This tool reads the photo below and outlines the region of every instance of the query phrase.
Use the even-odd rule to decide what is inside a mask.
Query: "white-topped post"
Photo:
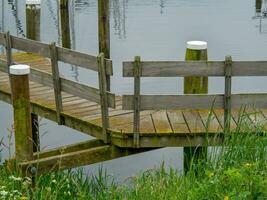
[[[207,42],[203,41],[189,41],[188,43],[187,41],[187,46],[185,58],[186,61],[207,61],[208,59],[207,47],[208,48]],[[208,92],[208,77],[185,77],[184,80],[184,94],[207,94]],[[198,159],[200,159],[205,160],[207,156],[207,147],[184,147],[184,172],[186,172],[191,168],[191,164],[196,164]],[[195,163],[191,162],[193,161],[197,161]]]
[[[30,104],[29,81],[30,67],[27,65],[10,65],[10,78],[12,97],[12,101],[14,116],[15,141],[15,152],[17,168],[18,172],[22,175],[27,175],[27,173],[22,171],[17,167],[20,162],[28,161],[33,159],[33,149],[32,132],[31,117]]]

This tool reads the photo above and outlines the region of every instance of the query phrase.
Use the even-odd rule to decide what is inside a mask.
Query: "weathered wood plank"
[[[144,61],[140,64],[142,64],[142,71],[141,76],[146,77],[170,77],[199,76],[224,76],[224,61],[185,61],[187,62],[181,61]],[[233,61],[233,67],[232,76],[267,76],[267,61]],[[123,62],[123,77],[134,77],[134,62]]]
[[[4,33],[0,33],[0,45],[5,46],[6,45],[5,42]]]
[[[185,121],[181,110],[168,110],[167,113],[167,115],[169,119],[170,123],[174,133],[178,133],[183,134],[188,133],[190,132]]]
[[[140,99],[141,103],[140,108],[142,110],[154,110],[175,109],[209,109],[213,106],[215,108],[223,108],[223,95],[141,95]],[[132,95],[123,95],[123,110],[132,110],[134,109],[133,104],[134,100],[134,96]]]
[[[78,83],[62,78],[60,78],[61,82],[61,87],[62,91],[64,91],[80,97],[86,99],[90,101],[93,101],[97,103],[100,103],[100,93],[99,89]],[[109,107],[115,108],[115,95],[109,92],[107,92],[107,96],[108,104]]]
[[[197,110],[184,110],[182,111],[186,124],[187,122],[190,132],[190,133],[194,134],[201,133],[206,133],[206,129]]]
[[[213,111],[221,126],[224,126],[224,110],[214,109]],[[236,128],[236,124],[232,117],[231,116],[230,123],[230,130],[234,130]]]
[[[218,121],[218,120],[213,112],[214,111],[208,110],[200,110],[198,111],[202,121],[204,123],[205,127],[205,130],[206,128],[207,132],[216,133],[223,132],[223,128],[219,122]]]
[[[152,113],[152,117],[153,121],[156,131],[157,134],[166,134],[173,133],[172,127],[169,121],[169,119],[167,115],[167,111],[163,110],[164,111],[155,111]]]
[[[69,49],[58,47],[57,46],[58,55],[58,59],[63,62],[67,63],[88,69],[96,71],[98,71],[97,64],[97,57],[83,53],[75,51]],[[113,75],[112,62],[112,60],[108,59],[105,58],[106,70],[106,74],[109,75]]]

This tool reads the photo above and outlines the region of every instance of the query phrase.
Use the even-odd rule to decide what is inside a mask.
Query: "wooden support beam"
[[[38,115],[37,115],[33,113],[31,113],[31,117],[32,131],[33,148],[33,152],[39,152],[40,150],[40,143],[39,130],[39,126]]]
[[[58,124],[60,125],[64,124],[63,120],[61,117],[61,113],[63,110],[62,98],[61,91],[61,85],[59,72],[58,61],[57,51],[56,44],[53,42],[50,46],[51,63],[52,67],[53,84],[55,99],[56,104],[57,120]]]
[[[141,85],[140,81],[141,67],[141,58],[138,56],[136,56],[135,59],[135,65],[134,76],[135,74],[134,83],[134,103],[133,101],[134,107],[134,124],[133,128],[134,138],[134,147],[139,148],[140,127],[140,83]]]
[[[32,134],[31,117],[30,104],[29,83],[29,79],[30,67],[26,65],[11,65],[10,68],[10,76],[12,96],[12,101],[14,112],[14,117],[15,139],[15,147],[16,163],[18,163],[33,160],[33,143]],[[17,167],[21,175],[25,175],[24,171]]]
[[[107,143],[108,143],[110,139],[109,139],[107,134],[107,130],[109,127],[109,117],[108,108],[107,83],[106,75],[105,60],[104,55],[105,54],[101,53],[100,54],[98,57],[98,67],[99,83],[100,95],[101,105],[102,123],[104,142]]]
[[[68,152],[53,156],[44,158],[37,159],[32,161],[24,162],[19,163],[19,166],[24,170],[35,168],[37,169],[37,174],[39,175],[47,172],[59,170],[63,170],[81,166],[88,165],[105,161],[114,159],[133,154],[141,153],[147,151],[155,149],[122,149],[117,147],[103,144],[105,145],[95,147],[81,150],[75,149],[75,151]]]
[[[224,132],[226,132],[230,131],[231,115],[231,87],[232,77],[231,79],[232,71],[232,60],[231,56],[227,56],[225,60],[225,87],[224,104]]]

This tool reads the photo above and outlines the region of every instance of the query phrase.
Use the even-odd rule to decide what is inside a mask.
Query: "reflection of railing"
[[[139,142],[139,136],[140,110],[154,110],[177,109],[224,109],[225,113],[224,127],[229,129],[229,121],[231,114],[231,109],[239,108],[245,105],[248,107],[263,108],[267,108],[266,98],[267,100],[267,94],[231,94],[231,76],[267,76],[267,61],[242,61],[234,62],[233,63],[229,56],[225,61],[211,62],[207,62],[197,61],[193,62],[163,61],[158,62],[149,61],[141,62],[138,57],[132,62],[124,62],[123,67],[123,77],[134,77],[135,85],[134,95],[123,95],[123,109],[128,110],[134,110],[134,123],[135,145],[138,146]],[[157,95],[140,95],[140,77],[186,77],[188,76],[193,77],[205,77],[210,76],[221,77],[225,77],[225,94],[219,95]]]
[[[115,108],[115,95],[106,90],[108,84],[103,78],[112,74],[112,61],[104,58],[102,53],[97,57],[71,50],[56,46],[52,43],[51,45],[26,39],[10,36],[7,34],[0,33],[0,45],[6,46],[7,52],[7,61],[0,60],[0,71],[8,72],[8,65],[12,64],[12,53],[11,48],[26,52],[38,54],[41,56],[52,59],[51,60],[53,74],[35,69],[31,69],[30,79],[35,82],[40,83],[46,86],[53,87],[55,91],[55,97],[58,123],[61,123],[61,114],[63,107],[62,102],[61,91],[63,91],[82,98],[101,104],[101,108],[103,113],[103,123],[104,131],[108,128],[108,107]],[[78,66],[95,71],[99,73],[99,89],[85,85],[60,77],[57,61],[60,61]],[[103,139],[106,140],[106,132],[103,133]]]

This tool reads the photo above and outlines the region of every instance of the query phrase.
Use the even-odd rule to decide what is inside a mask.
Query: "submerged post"
[[[110,28],[109,9],[109,0],[98,0],[98,31],[99,49],[99,53],[104,53],[105,58],[110,58]],[[106,75],[107,85],[107,90],[110,91],[110,76],[108,75]]]
[[[33,147],[32,132],[31,117],[30,104],[29,83],[29,79],[30,67],[27,65],[11,65],[10,68],[10,76],[12,96],[12,101],[14,112],[14,117],[15,139],[15,150],[16,162],[17,164],[24,161],[28,161],[33,159]]]
[[[33,1],[26,1],[26,25],[27,33],[26,31],[27,37],[28,39],[40,41],[40,13],[41,12],[40,5],[41,2],[37,0]],[[36,152],[40,151],[40,145],[39,130],[39,126],[38,115],[31,113],[32,132],[33,144],[33,151]]]
[[[69,14],[69,0],[60,0],[60,15],[61,27],[62,45],[65,48],[71,49],[70,29]]]
[[[207,46],[207,42],[199,41],[191,41],[187,42],[187,47],[185,59],[187,61],[207,61],[208,59]],[[184,94],[204,94],[208,93],[208,77],[185,77],[184,80]],[[196,161],[199,159],[206,159],[207,155],[207,147],[184,147],[184,172],[187,172],[190,168],[192,161]]]

